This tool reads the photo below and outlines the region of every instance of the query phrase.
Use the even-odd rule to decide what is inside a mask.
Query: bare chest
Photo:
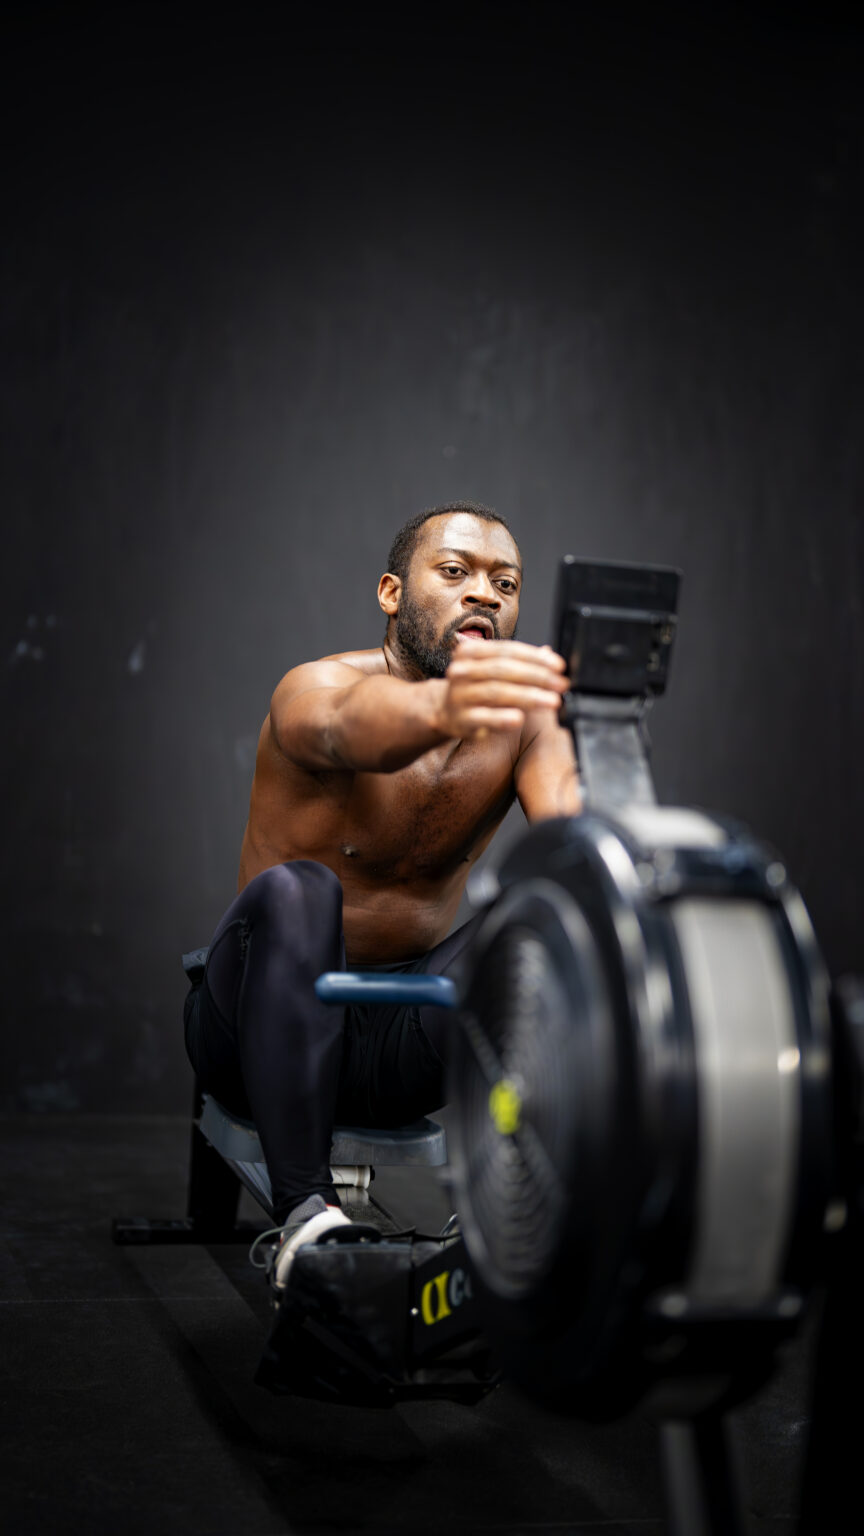
[[[488,840],[513,801],[512,760],[504,741],[483,747],[463,743],[429,754],[393,775],[355,774],[340,816],[340,851],[358,872],[389,878],[444,874],[472,857]]]

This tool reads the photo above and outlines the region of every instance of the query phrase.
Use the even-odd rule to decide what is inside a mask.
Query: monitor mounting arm
[[[585,804],[593,809],[657,804],[650,767],[646,717],[653,700],[664,691],[677,623],[677,600],[681,574],[677,569],[619,562],[581,561],[566,555],[559,566],[552,645],[567,662],[572,687],[562,702],[560,721],[573,732]]]

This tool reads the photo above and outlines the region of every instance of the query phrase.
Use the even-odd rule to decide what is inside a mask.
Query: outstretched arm
[[[343,662],[322,661],[303,665],[286,674],[271,699],[270,719],[272,733],[285,758],[310,771],[341,769],[390,772],[404,766],[447,738],[439,726],[442,681],[414,683],[389,676],[365,676]]]
[[[570,731],[559,725],[556,714],[546,711],[535,711],[526,721],[522,737],[523,744],[514,771],[514,781],[518,799],[529,823],[552,817],[579,814],[583,807],[573,740]]]
[[[554,714],[566,685],[562,661],[549,650],[512,641],[490,642],[462,642],[444,678],[415,682],[384,675],[358,677],[356,669],[340,661],[321,661],[296,668],[281,681],[271,701],[270,721],[275,740],[286,758],[309,771],[340,769],[393,773],[448,739],[469,739],[489,732],[504,733],[521,729],[529,711]]]

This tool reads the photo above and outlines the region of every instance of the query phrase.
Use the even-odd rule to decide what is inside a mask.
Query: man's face
[[[421,528],[407,577],[402,586],[394,627],[394,649],[401,660],[426,677],[442,677],[463,637],[478,640],[512,639],[516,631],[522,575],[518,548],[505,527],[462,512],[430,518]]]

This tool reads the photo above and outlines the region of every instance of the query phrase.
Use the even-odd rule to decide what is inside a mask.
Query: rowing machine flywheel
[[[505,858],[459,980],[462,999],[450,1071],[450,1178],[487,1325],[508,1377],[549,1408],[591,1418],[615,1417],[648,1394],[667,1413],[740,1399],[769,1373],[776,1345],[796,1324],[814,1274],[830,1191],[830,1064],[828,983],[806,911],[779,858],[741,828],[675,807],[641,806],[550,821],[529,830]]]

